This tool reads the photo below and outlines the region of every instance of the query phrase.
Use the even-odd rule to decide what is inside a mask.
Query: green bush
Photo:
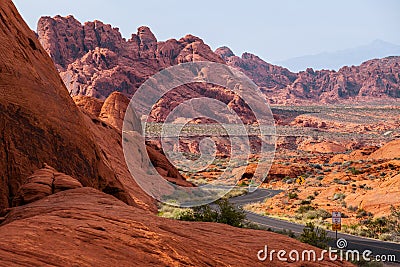
[[[341,193],[335,193],[333,197],[333,200],[344,200],[346,196],[345,194]]]
[[[348,210],[354,212],[355,212],[359,209],[357,207],[353,206],[351,206],[351,205],[347,207]]]
[[[296,236],[296,234],[291,230],[282,229],[282,230],[273,231],[276,233],[288,236],[292,238],[295,238]]]
[[[309,244],[323,249],[328,247],[327,246],[328,240],[329,240],[327,236],[327,232],[323,229],[315,226],[313,223],[309,222],[303,230],[303,232],[300,237],[299,239],[301,242]]]
[[[331,217],[331,213],[330,213],[323,209],[319,209],[317,210],[310,210],[304,213],[302,217],[303,218],[309,220],[319,219],[320,218],[324,220]]]
[[[359,209],[357,212],[356,218],[371,217],[373,217],[373,214],[371,212],[367,212],[363,209]]]
[[[360,256],[360,261],[352,261],[351,263],[355,264],[358,267],[381,267],[385,266],[380,262],[372,261],[367,261],[361,257]]]
[[[311,210],[315,210],[315,208],[309,205],[304,205],[300,206],[296,212],[299,213],[303,213],[307,212]]]
[[[361,173],[359,170],[354,167],[350,167],[348,170],[354,175],[357,175]]]
[[[218,204],[219,211],[217,211],[217,222],[226,224],[237,227],[243,227],[245,222],[246,216],[243,210],[239,209],[237,209],[226,199],[221,199],[216,202],[217,206]]]
[[[181,220],[190,221],[211,222],[222,223],[230,225],[236,227],[246,227],[246,216],[243,210],[235,208],[227,199],[221,199],[213,203],[217,205],[216,209],[212,209],[210,205],[205,205],[193,208],[185,211],[181,213],[178,219]]]
[[[317,211],[318,217],[319,217],[323,219],[331,218],[332,214],[327,211],[323,209],[318,209]]]

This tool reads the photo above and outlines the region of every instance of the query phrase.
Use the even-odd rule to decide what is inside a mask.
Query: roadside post
[[[336,231],[336,243],[338,239],[338,230],[341,230],[341,213],[336,211],[332,212],[332,230],[335,231]]]

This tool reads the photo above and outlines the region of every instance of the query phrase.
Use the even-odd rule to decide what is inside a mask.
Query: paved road
[[[361,253],[366,250],[372,251],[374,255],[396,255],[396,262],[400,262],[400,243],[386,242],[378,240],[350,235],[348,234],[338,233],[338,238],[344,238],[348,244],[347,249],[351,250],[358,249]],[[247,219],[262,226],[276,230],[290,230],[298,234],[302,233],[304,225],[297,224],[260,215],[246,211]],[[277,190],[258,189],[254,192],[249,194],[233,198],[229,201],[239,206],[242,206],[246,204],[264,201],[267,198],[273,197],[281,192]],[[335,232],[328,231],[328,236],[335,239]],[[332,247],[336,247],[335,240],[332,240],[329,245]]]

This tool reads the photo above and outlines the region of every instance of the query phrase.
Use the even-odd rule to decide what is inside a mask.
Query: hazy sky
[[[270,62],[282,60],[292,57],[350,48],[366,44],[376,39],[380,39],[400,45],[400,1],[394,0],[341,0],[329,1],[315,0],[235,1],[203,0],[199,1],[153,0],[138,1],[122,0],[68,0],[61,1],[37,0],[33,1],[21,0],[13,0],[24,18],[32,28],[36,30],[36,23],[40,16],[68,15],[72,14],[82,22],[97,19],[120,28],[124,37],[130,37],[140,25],[148,25],[159,40],[165,40],[171,38],[179,38],[189,33],[200,37],[214,49],[223,45],[228,46],[238,55],[246,51],[251,52]]]

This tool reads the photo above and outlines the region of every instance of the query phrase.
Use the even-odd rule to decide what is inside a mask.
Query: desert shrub
[[[344,200],[346,196],[345,194],[341,193],[336,193],[335,195],[334,193],[333,200]]]
[[[279,230],[273,231],[276,233],[288,236],[292,238],[295,238],[296,236],[294,232],[292,230],[282,229],[283,230]]]
[[[228,198],[232,198],[244,195],[248,193],[248,189],[246,188],[240,187],[238,188],[236,187],[234,188],[227,193],[224,197],[230,199]]]
[[[393,240],[393,235],[390,233],[384,233],[380,235],[379,234],[379,239],[383,241],[389,241]]]
[[[196,207],[183,211],[178,218],[179,220],[190,221],[213,222],[217,222],[217,219],[218,215],[216,211],[212,209],[209,205],[204,205],[202,206]]]
[[[389,225],[389,220],[385,217],[381,217],[374,219],[370,219],[363,221],[363,225],[365,225],[367,229],[369,236],[376,238],[377,238],[382,234],[390,232]]]
[[[396,207],[391,207],[391,214],[387,217],[381,217],[373,219],[371,213],[368,213],[361,209],[359,212],[364,217],[370,216],[370,218],[364,219],[361,223],[362,228],[357,229],[356,234],[369,237],[378,238],[384,241],[389,241],[400,242],[400,206]]]
[[[316,210],[310,210],[305,213],[304,213],[302,217],[308,220],[318,219],[319,218],[323,219],[323,220],[331,217],[331,214],[325,210],[323,209],[320,209]]]
[[[331,218],[332,214],[327,211],[323,209],[319,209],[317,210],[318,216],[319,217],[323,219]]]
[[[390,163],[389,162],[388,166],[390,170],[395,170],[396,168],[396,166],[394,164]]]
[[[391,209],[391,215],[389,216],[390,222],[392,226],[393,230],[400,234],[400,206],[396,207],[392,206]]]
[[[388,217],[388,226],[390,234],[392,235],[391,240],[396,242],[400,242],[400,206],[394,207],[393,205],[391,208],[391,213]]]
[[[346,161],[348,162],[343,162],[342,165],[344,167],[348,167],[354,162],[350,161]]]
[[[332,181],[335,183],[343,185],[347,185],[350,183],[347,181],[343,181],[337,178],[336,178]]]
[[[260,225],[259,224],[248,221],[245,221],[245,222],[242,227],[244,228],[256,230],[269,230],[271,229],[264,226]]]
[[[367,212],[363,209],[359,209],[357,212],[356,218],[371,217],[374,215],[370,212]]]
[[[179,208],[168,205],[165,204],[160,207],[158,212],[158,216],[173,219],[179,219],[181,213],[187,211],[187,209]]]
[[[303,214],[302,218],[304,218],[308,220],[313,220],[318,218],[318,215],[316,210],[310,210]]]
[[[226,199],[221,199],[216,202],[217,206],[218,204],[217,221],[218,223],[222,223],[237,227],[242,227],[244,224],[246,217],[245,212],[241,209],[237,209]]]
[[[383,263],[375,261],[367,261],[362,257],[361,256],[359,261],[354,261],[350,262],[352,263],[358,267],[382,267],[384,266]]]
[[[310,164],[310,167],[315,169],[322,170],[322,166],[319,164]]]
[[[296,212],[299,213],[303,213],[313,210],[315,210],[315,208],[309,205],[303,205],[301,206],[300,206]]]
[[[303,200],[299,203],[302,205],[307,205],[311,204],[311,201],[309,200]]]
[[[351,205],[347,207],[348,210],[354,212],[355,212],[359,209],[357,207],[353,206],[351,206]]]
[[[350,167],[348,170],[354,175],[357,175],[361,173],[359,170],[354,167]]]
[[[326,248],[327,246],[328,240],[327,233],[324,229],[317,227],[313,223],[309,222],[303,230],[303,232],[300,237],[299,240],[304,243],[305,243],[321,248]]]
[[[179,219],[181,220],[190,221],[213,222],[221,223],[226,224],[237,227],[246,227],[246,216],[243,210],[236,208],[226,199],[221,199],[213,203],[217,206],[214,210],[210,205],[205,205],[186,210],[180,214]]]
[[[298,194],[294,192],[289,192],[288,196],[290,200],[291,199],[297,199],[298,198]]]

